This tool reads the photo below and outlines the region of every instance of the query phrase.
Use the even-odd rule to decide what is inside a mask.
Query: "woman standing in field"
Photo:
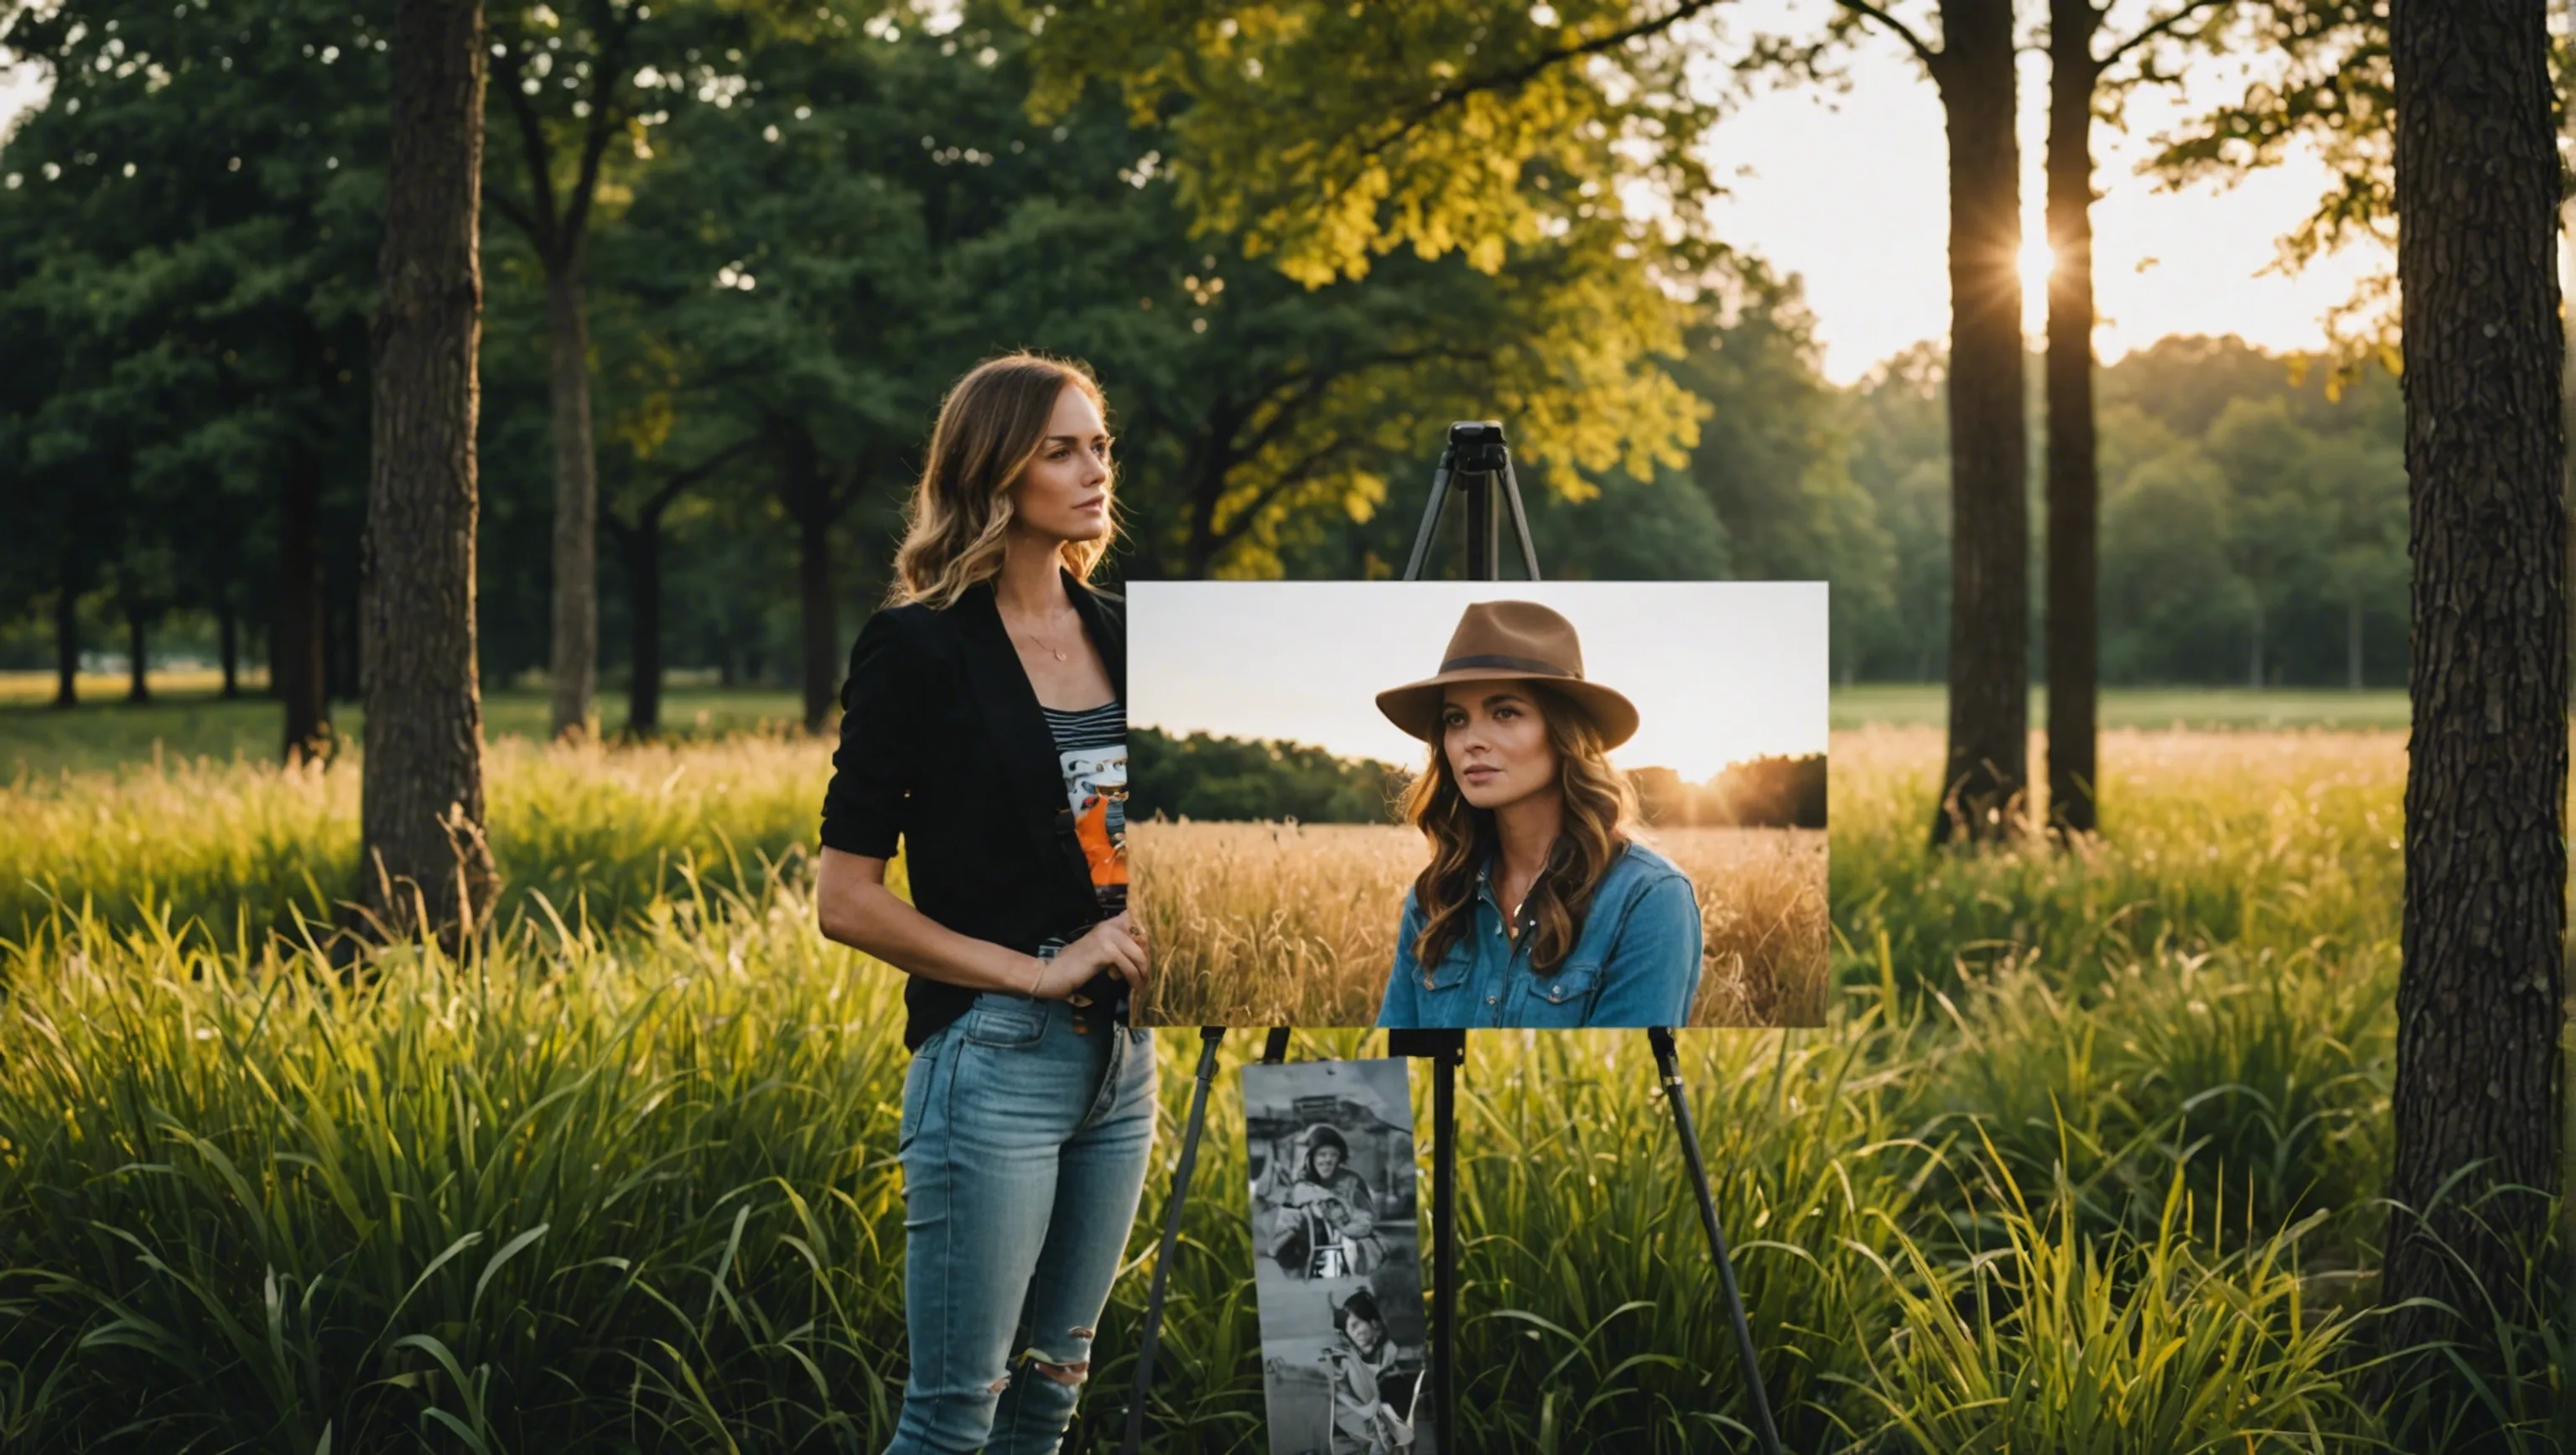
[[[1086,584],[1114,534],[1104,396],[1082,368],[1023,353],[972,370],[944,400],[897,556],[897,588],[859,633],[843,693],[845,714],[823,810],[817,896],[821,931],[907,972],[905,1045],[914,1053],[904,1089],[899,1143],[906,1197],[909,1381],[889,1455],[981,1449],[1010,1454],[1056,1450],[1089,1369],[1092,1341],[1138,1205],[1155,1116],[1156,1076],[1149,1031],[1127,1025],[1128,998],[1146,984],[1146,946],[1126,910],[1123,616],[1117,599]],[[885,883],[900,840],[911,902]]]
[[[1407,891],[1392,970],[1377,1024],[1395,1028],[1670,1026],[1686,1025],[1701,973],[1701,922],[1692,885],[1676,864],[1633,838],[1634,792],[1605,754],[1634,735],[1639,715],[1626,696],[1583,678],[1579,640],[1570,621],[1537,602],[1500,601],[1469,605],[1434,676],[1377,694],[1378,709],[1395,725],[1432,746],[1405,799],[1406,817],[1428,838],[1432,858]]]

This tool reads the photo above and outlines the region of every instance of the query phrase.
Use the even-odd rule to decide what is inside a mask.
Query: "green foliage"
[[[1711,780],[1710,791],[1722,807],[1722,816],[1708,821],[1749,826],[1827,828],[1827,757],[1822,754],[1799,755],[1767,755],[1730,764]]]
[[[1688,208],[1676,221],[1688,228],[1698,200],[1714,192],[1702,163],[1680,145],[1654,146],[1650,138],[1694,138],[1713,115],[1688,82],[1684,48],[1618,43],[1632,29],[1646,36],[1626,0],[1582,0],[1562,6],[1244,4],[1229,0],[1163,0],[1141,5],[1088,2],[1053,6],[1042,38],[1054,65],[1035,102],[1060,107],[1093,75],[1114,79],[1139,117],[1170,117],[1184,196],[1208,232],[1239,234],[1248,256],[1277,255],[1282,272],[1310,286],[1363,273],[1401,247],[1427,259],[1460,251],[1481,272],[1498,272],[1509,254],[1584,223],[1618,219],[1632,247],[1659,247],[1659,229],[1623,219],[1622,184],[1645,181]]]
[[[1193,732],[1177,738],[1152,728],[1130,728],[1129,741],[1132,793],[1127,811],[1133,819],[1258,820],[1290,819],[1308,823],[1389,823],[1408,770],[1385,764],[1341,759],[1320,748],[1281,741],[1252,741]]]
[[[2406,493],[2396,382],[2376,373],[2335,384],[2312,360],[2266,354],[2235,339],[2165,338],[2100,371],[2099,412],[2102,529],[2099,550],[2102,679],[2110,683],[2338,684],[2355,689],[2404,681]],[[1929,679],[1946,660],[1947,541],[1943,361],[1927,346],[1882,366],[1848,395],[1853,477],[1873,506],[1895,566],[1878,600],[1834,580],[1837,665],[1848,677]]]
[[[19,347],[51,356],[53,370],[21,370],[0,400],[0,440],[15,436],[36,533],[0,555],[0,597],[15,606],[37,591],[113,589],[122,613],[150,620],[174,605],[243,610],[260,599],[250,587],[276,553],[269,498],[289,461],[363,459],[365,316],[371,304],[383,133],[385,6],[287,4],[242,17],[195,3],[149,9],[77,3],[20,11],[5,32],[8,49],[41,65],[52,82],[46,105],[21,121],[0,153],[0,301]],[[332,535],[354,537],[351,485],[324,502]]]

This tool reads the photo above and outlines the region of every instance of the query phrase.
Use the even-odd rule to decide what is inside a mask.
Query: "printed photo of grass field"
[[[1132,904],[1154,950],[1155,980],[1137,1014],[1141,1024],[1345,1027],[1373,1025],[1395,955],[1400,905],[1423,856],[1421,834],[1408,827],[1378,825],[1142,822],[1129,826],[1129,850],[1137,887]],[[1703,970],[1689,1025],[1749,1027],[1820,1024],[1826,999],[1827,836],[1822,830],[1693,827],[1646,831],[1643,838],[1688,873],[1699,895],[1703,926]]]

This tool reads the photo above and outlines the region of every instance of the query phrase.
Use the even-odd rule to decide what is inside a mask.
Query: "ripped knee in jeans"
[[[1087,1378],[1090,1366],[1088,1359],[1059,1360],[1050,1358],[1044,1350],[1032,1347],[1024,1355],[1025,1361],[1041,1375],[1061,1386],[1078,1388]],[[1092,1328],[1077,1326],[1068,1331],[1071,1337],[1087,1343],[1096,1333]]]

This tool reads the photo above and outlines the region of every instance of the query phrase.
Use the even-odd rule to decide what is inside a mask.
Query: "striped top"
[[[1123,702],[1114,699],[1096,708],[1070,711],[1041,706],[1041,710],[1059,753],[1080,749],[1098,749],[1106,747],[1123,747],[1125,727]]]

